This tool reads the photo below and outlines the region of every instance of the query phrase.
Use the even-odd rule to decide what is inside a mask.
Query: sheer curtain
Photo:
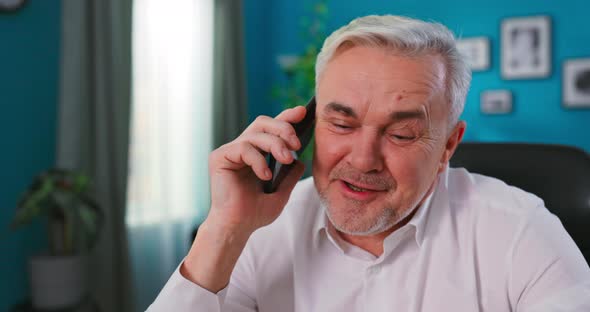
[[[137,309],[144,312],[188,250],[190,233],[205,216],[209,205],[207,158],[212,146],[212,128],[213,0],[177,0],[173,1],[141,0],[133,3],[133,68],[132,115],[127,212],[126,220],[129,236]]]

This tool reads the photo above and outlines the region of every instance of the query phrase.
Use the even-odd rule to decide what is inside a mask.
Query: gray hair
[[[334,32],[325,40],[322,48],[317,57],[315,68],[316,88],[317,94],[318,82],[328,63],[342,45],[347,44],[381,47],[387,48],[403,56],[414,57],[435,54],[442,56],[446,64],[446,79],[447,99],[450,105],[449,120],[449,128],[454,127],[463,110],[471,79],[471,71],[463,57],[457,49],[454,35],[448,28],[441,24],[432,22],[427,22],[400,16],[386,15],[380,16],[373,15],[357,18]]]

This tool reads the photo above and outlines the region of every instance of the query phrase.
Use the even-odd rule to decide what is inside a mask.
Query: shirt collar
[[[418,246],[421,248],[424,240],[425,227],[427,226],[428,212],[431,206],[440,204],[440,196],[437,195],[442,190],[446,189],[448,177],[448,166],[439,176],[434,189],[428,196],[421,206],[417,208],[416,212],[406,226],[402,227],[400,230],[407,226],[411,226],[415,228],[415,240]],[[330,222],[325,212],[325,208],[321,202],[318,211],[318,215],[316,219],[316,223],[313,228],[314,234],[318,237],[324,232],[324,234],[328,235],[328,223]]]
[[[428,196],[421,206],[417,208],[417,211],[408,223],[408,225],[414,226],[415,230],[415,239],[418,246],[421,247],[423,242],[426,223],[428,212],[432,205],[433,197],[436,192],[438,187],[438,182],[436,187]]]

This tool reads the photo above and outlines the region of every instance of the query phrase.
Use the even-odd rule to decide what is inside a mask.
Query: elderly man
[[[272,178],[263,154],[270,153],[281,163],[295,162],[290,152],[301,147],[292,125],[302,120],[306,112],[304,107],[285,110],[275,118],[259,117],[235,140],[212,152],[210,157],[211,209],[189,253],[148,311],[491,311],[590,311],[590,270],[579,250],[556,217],[549,212],[539,198],[495,179],[448,167],[449,160],[462,138],[466,125],[457,119],[462,111],[470,80],[470,71],[457,51],[452,33],[442,25],[396,16],[368,16],[355,20],[335,32],[326,40],[316,63],[316,95],[317,99],[313,177],[296,183],[304,170],[299,161],[274,194],[263,194],[260,181]]]

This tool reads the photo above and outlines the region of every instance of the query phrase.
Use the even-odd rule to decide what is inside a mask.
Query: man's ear
[[[443,153],[441,159],[439,163],[438,173],[441,173],[446,167],[448,163],[462,139],[466,128],[466,123],[463,121],[458,121],[456,125],[447,139]]]

